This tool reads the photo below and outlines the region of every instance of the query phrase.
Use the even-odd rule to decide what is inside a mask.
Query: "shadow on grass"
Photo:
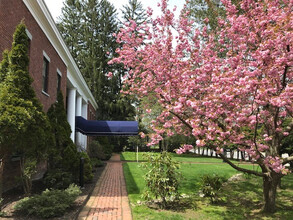
[[[122,161],[125,161],[126,160],[123,154],[121,152],[120,157],[121,162]]]
[[[128,163],[124,163],[123,165],[123,169],[126,181],[127,181],[127,190],[128,194],[139,194],[140,192],[140,190],[136,184],[136,183],[130,170]]]
[[[290,189],[283,190],[283,189],[278,190],[276,203],[277,207],[277,211],[272,214],[267,214],[262,212],[262,208],[264,204],[263,198],[262,183],[262,178],[255,178],[253,179],[245,180],[242,182],[231,183],[225,186],[221,192],[224,202],[218,204],[208,208],[205,208],[205,212],[213,216],[215,215],[220,216],[224,219],[279,219],[283,219],[287,220],[292,219],[293,213],[293,189],[291,185],[290,177],[284,181],[284,185],[289,186]],[[225,210],[223,213],[223,209]]]

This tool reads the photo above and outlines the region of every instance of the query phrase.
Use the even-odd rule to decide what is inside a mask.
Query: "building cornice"
[[[53,18],[43,0],[22,0],[46,36],[60,57],[67,67],[67,78],[73,86],[77,88],[78,92],[87,100],[92,104],[96,110],[98,106],[81,73],[69,50],[64,41],[61,35],[58,30]]]

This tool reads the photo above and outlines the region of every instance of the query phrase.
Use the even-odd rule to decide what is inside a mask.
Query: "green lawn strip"
[[[124,163],[123,165],[127,188],[134,220],[139,219],[226,219],[289,219],[293,214],[293,175],[287,176],[283,178],[282,185],[285,189],[279,190],[277,199],[278,203],[279,211],[272,215],[265,215],[259,212],[263,204],[262,195],[262,179],[253,176],[249,176],[242,182],[232,183],[226,184],[221,192],[223,202],[219,204],[215,205],[210,204],[208,200],[204,198],[199,198],[198,193],[200,187],[199,183],[202,175],[215,173],[228,179],[238,172],[226,164],[181,164],[181,170],[183,177],[181,181],[180,192],[189,195],[195,195],[192,198],[196,205],[195,209],[188,209],[184,211],[158,210],[139,204],[139,201],[142,201],[141,195],[143,192],[145,184],[143,177],[145,171],[139,166],[139,163]],[[257,170],[256,166],[242,165],[246,168]]]
[[[181,162],[190,162],[209,163],[222,163],[223,161],[223,160],[219,158],[209,157],[200,156],[195,154],[182,154],[180,155],[175,153],[171,153],[171,154],[174,159],[175,160]],[[137,156],[136,152],[125,152],[121,153],[120,157],[122,161],[135,161],[137,160]],[[138,152],[138,161],[145,161],[146,159],[145,155],[149,153],[147,152]],[[239,162],[235,160],[235,164]],[[154,153],[157,154],[159,153]]]

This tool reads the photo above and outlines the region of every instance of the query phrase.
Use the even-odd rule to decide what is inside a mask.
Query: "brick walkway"
[[[120,160],[120,155],[116,154],[111,157],[111,158],[107,163],[106,167],[98,181],[89,200],[82,210],[78,217],[78,220],[130,220],[132,219],[130,206],[126,189],[125,181],[122,168],[122,163]]]

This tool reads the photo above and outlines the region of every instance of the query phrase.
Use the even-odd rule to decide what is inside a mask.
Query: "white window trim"
[[[43,90],[42,89],[42,94],[43,94],[48,97],[50,97],[50,95]]]
[[[32,40],[32,35],[27,28],[26,30],[25,30],[27,35],[30,40]]]
[[[50,58],[45,51],[43,51],[43,56],[48,60],[46,61],[50,62]]]
[[[62,78],[62,74],[61,71],[57,68],[57,72]]]

